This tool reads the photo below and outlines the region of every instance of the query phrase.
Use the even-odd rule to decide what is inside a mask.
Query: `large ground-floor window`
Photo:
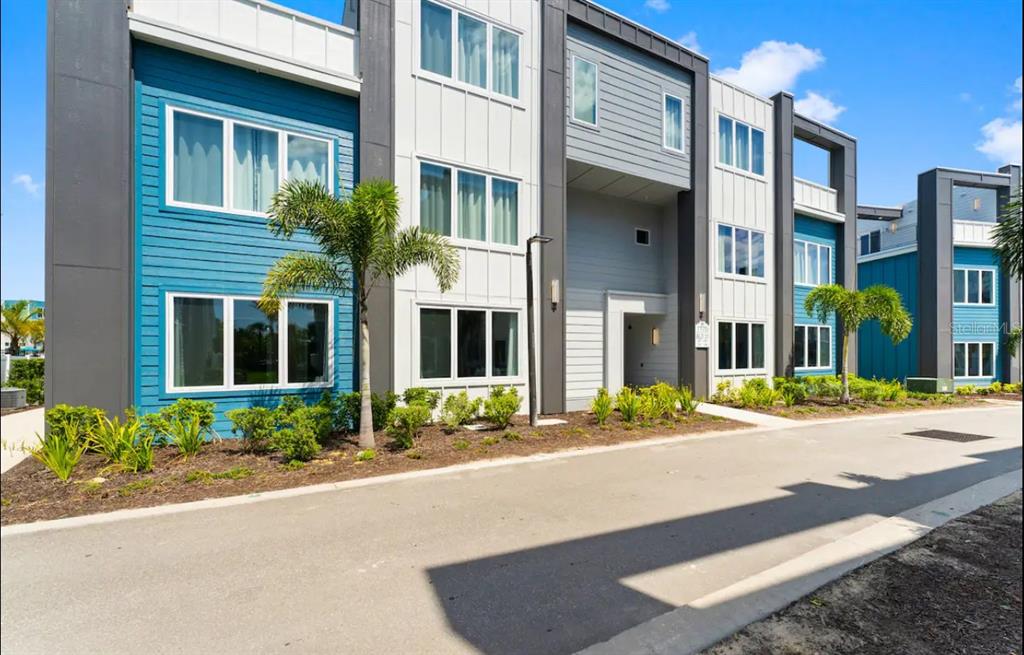
[[[520,375],[520,311],[511,310],[463,308],[420,307],[419,314],[419,377],[425,381],[458,378],[514,378]]]
[[[259,387],[300,388],[314,386],[329,386],[332,382],[333,352],[331,301],[316,299],[285,299],[277,313],[269,315],[260,310],[254,297],[175,293],[167,295],[167,330],[166,339],[167,387],[169,391],[204,391]]]
[[[996,344],[991,342],[967,342],[954,344],[954,377],[961,378],[989,378],[995,376],[995,360]]]
[[[794,368],[807,368],[828,369],[832,367],[832,331],[830,326],[824,325],[797,325],[795,330],[793,350],[794,354]]]
[[[731,372],[750,371],[757,371],[765,369],[765,324],[759,323],[720,321],[718,325],[718,370]]]

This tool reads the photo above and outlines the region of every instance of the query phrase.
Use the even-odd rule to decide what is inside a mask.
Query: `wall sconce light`
[[[652,345],[657,346],[660,344],[660,329],[657,327],[653,327],[651,334],[651,341]]]
[[[552,279],[550,283],[550,299],[552,312],[556,310],[560,301],[560,279]]]
[[[699,294],[699,315],[702,319],[706,311],[706,296],[703,292]]]
[[[888,226],[889,232],[894,234],[897,232],[898,228],[897,224],[894,222],[890,222],[889,227]]]

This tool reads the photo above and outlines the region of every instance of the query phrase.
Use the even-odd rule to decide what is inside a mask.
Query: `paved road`
[[[473,653],[572,653],[903,511],[1021,467],[1021,410],[1019,405],[746,433],[424,478],[235,506],[2,538],[2,653]],[[961,444],[906,436],[904,432],[929,427],[980,433],[996,438]]]

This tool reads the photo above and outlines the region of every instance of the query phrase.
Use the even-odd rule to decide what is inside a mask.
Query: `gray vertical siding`
[[[691,120],[692,109],[691,76],[679,67],[670,65],[581,25],[569,24],[566,42],[566,157],[575,160],[685,188],[690,188]],[[571,121],[572,60],[574,54],[598,65],[598,122],[596,129]],[[682,98],[684,106],[685,154],[663,148],[663,92]]]

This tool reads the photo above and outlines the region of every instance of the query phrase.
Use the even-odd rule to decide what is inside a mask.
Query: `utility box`
[[[953,380],[950,378],[907,377],[906,380],[906,387],[908,391],[926,393],[954,393],[954,387]]]

